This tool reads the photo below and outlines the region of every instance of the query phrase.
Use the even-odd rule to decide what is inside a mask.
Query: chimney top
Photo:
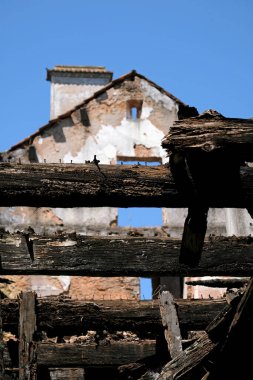
[[[113,73],[111,71],[107,71],[105,67],[103,66],[75,66],[61,65],[57,65],[52,69],[47,69],[47,75],[46,80],[51,81],[53,75],[54,76],[63,76],[88,77],[100,77],[100,76],[104,77],[108,77],[108,81],[111,81]]]

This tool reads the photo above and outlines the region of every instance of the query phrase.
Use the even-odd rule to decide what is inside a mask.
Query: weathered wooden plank
[[[50,379],[53,380],[60,380],[58,379],[65,380],[83,380],[85,379],[84,370],[83,368],[49,368],[50,375]]]
[[[27,164],[0,163],[0,206],[25,206],[40,207],[44,206],[59,207],[98,207],[102,206],[123,207],[188,207],[191,199],[179,195],[169,168],[163,165],[155,167],[136,165],[101,165],[99,170],[95,164]],[[223,195],[211,199],[207,197],[205,201],[209,207],[246,207],[244,197],[227,198]],[[245,195],[249,202],[253,200],[253,168],[241,168],[241,178],[245,188]]]
[[[168,149],[181,150],[201,149],[208,152],[219,149],[223,149],[232,150],[234,153],[247,161],[252,161],[253,157],[252,151],[253,137],[253,119],[225,118],[220,114],[213,112],[207,112],[196,117],[176,121],[170,129],[169,133],[162,142],[162,146]]]
[[[43,330],[54,336],[58,335],[72,335],[85,333],[85,330],[102,330],[106,327],[110,331],[122,330],[139,332],[143,334],[150,332],[156,334],[162,331],[162,325],[159,307],[158,300],[150,301],[126,301],[128,300],[114,301],[107,300],[93,302],[72,300],[67,298],[52,298],[37,299],[36,311],[37,317],[37,325],[38,331]],[[174,301],[177,309],[180,327],[186,331],[191,330],[203,330],[216,316],[224,307],[226,303],[225,299],[211,300],[195,300],[179,299]],[[5,299],[1,301],[3,325],[5,331],[13,331],[17,330],[18,318],[18,300]]]
[[[198,376],[194,377],[195,368],[199,369],[198,368],[203,361],[208,358],[211,353],[215,350],[218,345],[218,341],[214,342],[209,338],[207,333],[203,331],[203,335],[198,339],[192,345],[185,349],[182,353],[165,365],[160,374],[157,380],[185,380],[190,378],[193,379],[198,379]],[[190,372],[191,374],[192,377],[190,377]]]
[[[20,293],[19,304],[19,380],[36,380],[36,364],[34,361],[35,349],[33,343],[33,337],[36,330],[36,324],[35,301],[35,293],[33,292]]]
[[[241,278],[237,277],[233,278],[228,278],[225,277],[221,278],[205,278],[194,280],[185,281],[185,284],[195,286],[199,286],[197,285],[215,288],[240,288],[244,286],[248,283],[250,278],[249,277]]]
[[[180,240],[165,238],[149,238],[131,237],[127,238],[113,237],[95,237],[71,235],[67,236],[54,236],[56,237],[31,235],[29,239],[29,249],[27,245],[28,238],[23,238],[22,234],[11,235],[1,234],[0,239],[0,252],[1,262],[0,275],[21,274],[76,275],[99,276],[205,276],[218,276],[222,275],[229,276],[251,276],[253,272],[253,237],[235,238],[222,237],[210,238],[204,244],[202,257],[198,266],[192,268],[179,262]]]
[[[102,346],[94,344],[85,345],[69,344],[71,343],[59,344],[38,343],[37,354],[37,359],[38,365],[63,367],[75,366],[92,367],[113,366],[117,366],[137,361],[156,354],[156,342],[153,340],[145,341],[133,342],[115,343],[111,342],[110,344]]]
[[[168,346],[168,350],[172,359],[174,358],[182,352],[182,340],[176,308],[174,299],[172,295],[169,291],[163,291],[160,296],[160,311],[162,319],[162,322],[164,329],[165,338],[167,342]]]
[[[147,205],[157,207],[170,204],[178,201],[178,195],[173,182],[169,169],[163,166],[152,167],[137,165],[102,165],[98,168],[95,164],[22,164],[0,163],[0,206],[14,206],[21,205],[25,206],[78,207],[106,206],[121,207],[137,206],[139,207]]]
[[[249,201],[245,186],[241,184],[240,168],[245,165],[245,161],[253,161],[253,121],[244,119],[229,119],[211,110],[203,114],[188,120],[176,121],[161,144],[167,151],[170,156],[170,165],[178,191],[184,197],[191,193],[192,202],[188,208],[188,215],[185,221],[179,262],[193,266],[198,265],[200,259],[207,226],[207,215],[211,199],[227,198],[223,206],[226,207],[226,203],[233,203],[235,199],[245,198],[245,207],[253,218],[252,202]]]

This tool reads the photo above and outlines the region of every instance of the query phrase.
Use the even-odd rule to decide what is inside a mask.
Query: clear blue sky
[[[253,116],[252,90],[253,86],[253,21],[253,0],[155,0],[6,0],[0,0],[1,90],[1,110],[0,151],[5,150],[35,131],[49,120],[49,82],[45,81],[46,69],[58,64],[69,65],[102,65],[113,71],[115,78],[134,69],[151,79],[185,102],[198,108],[199,112],[209,108],[217,109],[226,116],[247,118]]]

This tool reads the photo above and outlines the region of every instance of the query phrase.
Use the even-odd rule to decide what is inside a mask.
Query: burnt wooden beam
[[[152,167],[137,165],[95,165],[94,163],[84,164],[24,164],[0,163],[0,206],[29,206],[38,207],[42,206],[59,207],[89,207],[110,206],[115,207],[146,206],[161,207],[163,204],[168,206],[174,203],[180,202],[169,169],[163,166]]]
[[[164,334],[168,347],[168,351],[172,359],[178,355],[182,352],[182,340],[178,317],[176,308],[175,301],[172,295],[169,291],[163,291],[160,296],[160,311],[163,325],[164,329]]]
[[[65,380],[84,380],[85,378],[84,368],[49,368],[50,378],[50,380],[60,380],[58,379]]]
[[[215,288],[239,288],[243,287],[248,283],[250,278],[249,277],[243,278],[238,278],[240,277],[234,278],[227,278],[223,277],[225,278],[213,278],[207,279],[205,278],[194,280],[185,281],[185,284],[193,286],[199,286],[197,285]]]
[[[107,345],[103,345],[90,344],[84,345],[67,343],[63,344],[43,343],[38,343],[37,348],[37,362],[39,366],[54,367],[68,367],[72,366],[93,367],[118,366],[141,360],[156,354],[156,342],[153,340],[143,340],[145,341],[132,342],[116,343],[112,342]]]
[[[160,380],[176,380],[197,379],[201,379],[198,375],[199,371],[199,368],[205,359],[206,360],[217,348],[220,342],[213,341],[209,338],[207,333],[203,331],[202,336],[175,358],[165,365],[157,379]]]
[[[19,380],[36,380],[36,362],[35,358],[36,354],[35,352],[36,350],[33,341],[34,334],[36,330],[36,317],[35,308],[36,296],[34,292],[22,292],[19,297],[19,327],[18,331],[19,339],[19,347],[18,351],[19,355]]]
[[[248,161],[252,161],[253,159],[252,147],[253,139],[253,119],[227,118],[215,111],[209,110],[196,117],[175,121],[168,134],[164,139],[162,143],[163,147],[169,150],[171,149],[179,151],[189,151],[193,149],[198,149],[209,152],[220,149],[233,150],[234,154]]]
[[[12,234],[1,233],[0,238],[0,256],[1,260],[0,275],[6,275],[23,274],[28,275],[39,274],[56,275],[117,276],[145,276],[149,277],[156,276],[217,276],[251,276],[253,272],[253,237],[211,237],[205,241],[201,260],[198,266],[193,268],[178,262],[181,241],[169,238],[115,237],[94,237],[71,234],[69,235],[41,236],[33,234],[24,237],[22,233]]]
[[[177,189],[169,168],[163,165],[155,167],[136,165],[99,165],[100,171],[94,163],[86,164],[30,164],[0,163],[0,206],[63,207],[101,207],[105,206],[118,207],[188,207],[191,201],[190,196],[182,196]],[[247,202],[253,202],[253,168],[241,168],[241,179],[244,185],[247,201],[242,197],[238,196],[232,199],[221,194],[214,197],[210,193],[206,200],[208,207],[246,207]]]
[[[213,110],[209,110],[203,114],[188,120],[176,121],[161,144],[167,151],[170,156],[170,167],[179,193],[184,197],[190,194],[191,198],[188,208],[188,214],[185,221],[180,254],[180,262],[192,266],[198,265],[201,256],[207,225],[207,217],[211,199],[227,198],[224,204],[233,203],[235,199],[244,198],[245,207],[253,218],[253,208],[243,185],[240,173],[241,167],[246,165],[246,161],[253,161],[253,120],[241,119],[230,119],[224,117]]]
[[[73,335],[85,333],[88,330],[102,330],[106,328],[110,331],[131,331],[138,332],[143,335],[148,333],[157,334],[163,330],[158,300],[146,301],[106,300],[102,301],[79,301],[61,297],[57,298],[53,297],[51,298],[39,298],[36,305],[37,327],[38,331],[46,331],[50,336],[65,335]],[[226,303],[225,299],[209,300],[205,299],[197,300],[179,299],[174,301],[178,316],[181,330],[203,330],[216,316],[224,307]],[[18,308],[18,300],[4,299],[0,301],[2,313],[3,325],[4,331],[17,331],[19,313]]]

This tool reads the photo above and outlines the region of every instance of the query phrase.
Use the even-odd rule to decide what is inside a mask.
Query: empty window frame
[[[141,115],[143,100],[137,100],[131,99],[133,100],[128,100],[126,103],[126,118],[129,120],[136,121],[140,119]]]

